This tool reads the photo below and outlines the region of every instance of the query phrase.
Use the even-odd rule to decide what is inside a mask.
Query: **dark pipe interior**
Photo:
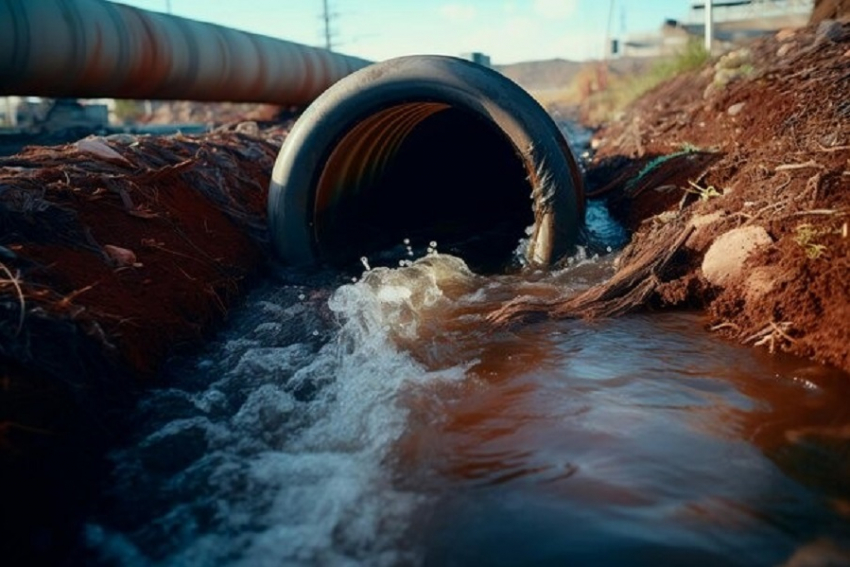
[[[431,241],[437,241],[439,251],[459,255],[474,269],[489,272],[502,269],[512,261],[515,251],[527,228],[533,224],[531,188],[524,163],[506,135],[492,123],[470,111],[447,107],[428,115],[406,131],[399,146],[375,150],[375,144],[358,159],[387,161],[378,174],[355,191],[344,191],[333,214],[333,222],[318,223],[326,227],[319,237],[322,256],[337,263],[400,245],[408,237],[414,246],[424,247]]]

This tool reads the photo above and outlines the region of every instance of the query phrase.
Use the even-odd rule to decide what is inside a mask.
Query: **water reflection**
[[[847,504],[850,493],[850,413],[844,402],[850,392],[850,376],[787,357],[773,357],[718,341],[702,331],[703,320],[692,314],[657,315],[597,323],[575,322],[548,323],[495,336],[472,325],[453,340],[476,345],[476,361],[468,370],[464,387],[416,394],[410,398],[413,420],[398,448],[400,462],[399,485],[423,487],[437,497],[420,519],[427,564],[641,564],[772,565],[784,563],[800,548],[815,559],[850,564]]]

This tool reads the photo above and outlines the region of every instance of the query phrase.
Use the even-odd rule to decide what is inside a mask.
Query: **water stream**
[[[563,269],[482,277],[469,270],[460,258],[432,252],[403,267],[374,267],[358,275],[283,271],[251,294],[224,331],[199,354],[173,360],[168,370],[170,387],[147,392],[135,413],[133,438],[110,455],[116,469],[85,531],[91,564],[139,566],[156,565],[778,565],[804,557],[848,565],[850,537],[850,376],[803,361],[732,345],[707,334],[699,313],[637,315],[615,320],[550,322],[507,329],[492,328],[484,319],[496,305],[518,296],[556,298],[580,291],[612,274],[614,254],[590,255],[582,249]],[[593,250],[615,248],[624,235],[606,221],[603,205],[591,206]]]

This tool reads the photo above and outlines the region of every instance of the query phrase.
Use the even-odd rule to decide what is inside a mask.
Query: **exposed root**
[[[26,307],[26,303],[21,285],[20,273],[13,274],[6,265],[0,262],[0,269],[7,275],[7,279],[0,279],[0,286],[11,284],[15,289],[16,295],[20,306],[20,310],[17,329],[16,330],[15,336],[18,336],[22,331],[25,319]]]
[[[748,337],[742,341],[745,345],[753,341],[753,346],[763,346],[767,345],[771,354],[774,354],[777,346],[783,346],[783,341],[792,344],[798,342],[787,333],[793,326],[793,322],[783,322],[779,323],[771,322],[756,333]]]
[[[741,330],[739,326],[733,323],[729,322],[725,322],[709,327],[710,332],[714,332],[725,329],[731,329],[737,333],[740,333]]]
[[[57,306],[64,308],[68,307],[74,299],[86,292],[94,288],[98,284],[96,283],[90,285],[74,291],[69,294],[56,303]]]
[[[570,298],[551,302],[530,302],[526,299],[518,299],[510,301],[489,315],[486,319],[491,323],[499,326],[542,318],[562,319],[571,318],[594,318],[619,316],[644,306],[664,281],[664,275],[678,253],[693,232],[693,227],[677,228],[672,226],[662,231],[655,245],[644,248],[642,252],[631,258],[609,281]],[[673,243],[668,245],[669,236],[675,236]]]
[[[825,167],[818,163],[813,160],[809,161],[804,163],[796,164],[784,164],[777,166],[774,170],[775,172],[810,168],[825,169]]]

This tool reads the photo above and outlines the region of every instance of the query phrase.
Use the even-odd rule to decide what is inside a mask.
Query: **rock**
[[[743,109],[747,103],[741,102],[730,106],[727,110],[727,114],[730,116],[735,116],[739,114]]]
[[[91,136],[80,140],[75,143],[76,148],[80,151],[97,157],[105,161],[127,166],[133,165],[122,155],[109,146],[104,138],[100,137]]]
[[[778,41],[783,42],[788,40],[792,38],[796,35],[796,30],[788,28],[780,30],[775,36]]]
[[[702,268],[703,275],[712,285],[723,286],[740,276],[743,270],[743,265],[750,254],[759,248],[772,244],[772,239],[763,227],[755,226],[750,226],[730,230],[717,238],[707,251],[703,259]]]
[[[779,47],[776,54],[778,58],[784,58],[787,54],[791,52],[795,49],[795,45],[792,43],[785,43]]]
[[[260,130],[258,125],[256,121],[246,121],[238,124],[235,129],[236,132],[239,133],[255,137],[260,137]]]
[[[104,245],[104,250],[109,257],[111,259],[120,267],[126,267],[130,266],[137,267],[141,267],[134,252],[128,249],[112,245]]]

